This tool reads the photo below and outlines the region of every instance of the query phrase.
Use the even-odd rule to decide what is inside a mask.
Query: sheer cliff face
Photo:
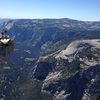
[[[47,92],[52,93],[54,94],[53,99],[54,100],[76,100],[100,100],[97,98],[100,98],[100,87],[99,89],[100,83],[99,84],[100,78],[100,39],[94,39],[90,40],[78,40],[71,43],[63,50],[58,53],[52,53],[54,54],[44,56],[39,59],[38,64],[37,64],[33,73],[35,78],[39,80],[44,79],[44,81],[41,90],[42,88],[42,92]],[[51,68],[53,69],[48,72],[48,71],[42,71],[45,70],[45,62],[52,65],[50,65]],[[40,73],[35,74],[36,71]],[[44,75],[47,72],[49,74]],[[38,65],[39,63],[39,67]],[[48,67],[49,69],[49,65]],[[44,78],[42,77],[44,76]]]
[[[18,19],[14,20],[10,20],[1,25],[1,28],[3,28],[7,30],[9,35],[13,40],[15,45],[14,51],[8,56],[6,56],[2,58],[2,53],[0,53],[0,61],[2,61],[1,59],[3,59],[4,69],[5,67],[4,72],[2,69],[1,72],[3,73],[2,80],[0,84],[0,96],[4,96],[6,100],[41,100],[55,100],[99,100],[100,98],[100,22],[86,22],[68,19],[32,19],[34,20],[28,19]]]

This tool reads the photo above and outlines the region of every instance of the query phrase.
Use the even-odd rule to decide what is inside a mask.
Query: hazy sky
[[[35,18],[69,18],[81,20],[90,20],[94,21],[99,20],[100,22],[100,0],[0,0],[0,18],[30,18],[34,19]]]

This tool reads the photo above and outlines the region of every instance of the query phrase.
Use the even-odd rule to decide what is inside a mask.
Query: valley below
[[[0,31],[7,30],[7,35],[13,40],[14,44],[13,46],[0,46],[0,100],[100,100],[100,22],[98,21],[81,21],[65,18],[62,19],[12,19],[2,20],[2,22],[0,18]]]

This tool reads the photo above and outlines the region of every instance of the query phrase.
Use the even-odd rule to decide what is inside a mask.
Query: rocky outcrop
[[[49,56],[42,57],[42,64],[40,61],[37,65],[40,63],[40,65],[35,67],[38,69],[36,73],[35,74],[37,73],[37,76],[45,76],[45,77],[41,79],[44,79],[43,83],[42,88],[41,87],[42,92],[48,92],[52,94],[53,94],[53,96],[52,100],[100,100],[97,98],[100,98],[100,82],[100,48],[99,39],[97,40],[82,40],[73,42],[64,50],[60,51],[60,53],[54,53],[51,55],[47,55]],[[45,64],[47,66],[46,61],[49,63],[54,65],[53,70],[54,71],[50,70],[48,74],[48,68],[46,73],[47,74],[43,73],[45,74],[42,73],[44,69],[45,68],[45,72],[46,70],[45,66],[44,68],[43,65]],[[40,80],[39,78],[35,76],[35,78],[39,79]],[[74,45],[74,46],[72,45],[73,43]],[[42,67],[40,67],[41,65],[42,65]]]

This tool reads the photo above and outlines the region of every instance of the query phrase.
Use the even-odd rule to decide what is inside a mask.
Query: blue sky
[[[32,18],[30,19],[39,18],[69,18],[81,20],[98,21],[100,21],[100,0],[0,0],[0,18]]]

